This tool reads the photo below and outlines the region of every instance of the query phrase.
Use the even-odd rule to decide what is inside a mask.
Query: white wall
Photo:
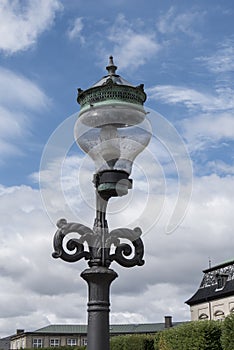
[[[222,319],[232,312],[234,311],[234,296],[230,296],[232,297],[228,297],[196,305],[190,307],[191,315],[191,320],[194,321],[201,319],[205,319],[204,315],[207,315],[207,319],[217,320],[218,319]]]

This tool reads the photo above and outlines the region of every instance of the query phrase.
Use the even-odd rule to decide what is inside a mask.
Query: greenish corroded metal
[[[144,93],[143,86],[135,87],[126,86],[122,85],[118,85],[112,82],[111,78],[110,81],[105,85],[91,88],[84,91],[79,91],[77,100],[81,107],[81,111],[85,107],[94,105],[101,102],[105,102],[111,100],[115,102],[125,102],[139,105],[143,105],[146,99],[146,94]]]
[[[110,65],[106,67],[109,74],[101,79],[101,84],[96,84],[90,88],[86,90],[78,89],[78,94],[77,101],[81,107],[81,111],[90,107],[111,102],[116,103],[129,103],[137,105],[143,106],[146,99],[146,95],[144,91],[144,86],[145,85],[141,84],[135,87],[120,77],[120,76],[114,73],[117,68],[113,63],[113,58],[111,55],[110,60]]]

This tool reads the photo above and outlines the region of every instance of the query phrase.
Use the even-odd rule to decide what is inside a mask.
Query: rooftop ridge
[[[60,323],[53,323],[35,330],[35,332],[54,327],[82,327],[87,326],[87,323],[72,324]],[[138,323],[134,322],[136,323],[111,323],[110,326],[135,326],[152,325],[164,324],[164,322],[150,322]],[[178,322],[180,322],[179,320]],[[175,323],[177,323],[176,321]]]
[[[203,270],[203,273],[205,273],[209,272],[214,271],[223,267],[225,267],[229,265],[234,265],[234,259],[228,261],[226,261],[217,265],[213,266]]]

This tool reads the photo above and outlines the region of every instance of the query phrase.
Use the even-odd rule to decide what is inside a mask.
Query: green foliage
[[[158,349],[163,350],[171,350],[171,349],[168,345],[164,337],[163,338],[163,334],[161,332],[159,339],[158,345]]]
[[[154,348],[152,349],[156,350],[159,350],[159,344],[161,333],[162,332],[159,332],[155,334],[154,339]]]
[[[145,344],[146,342],[146,346],[145,350],[155,350],[154,344],[154,340],[155,336],[153,335],[147,335],[146,337]]]
[[[110,342],[111,346],[111,350],[154,350],[154,336],[146,335],[126,335],[124,336],[116,336],[112,337]]]
[[[145,338],[140,335],[132,335],[125,339],[125,343],[124,350],[136,350],[134,349],[141,350],[145,350]]]
[[[111,336],[110,343],[110,349],[113,350],[122,350],[124,347],[124,341],[125,337],[128,337],[126,336],[113,336],[112,338]]]
[[[158,350],[222,350],[220,339],[221,335],[221,326],[219,322],[215,321],[196,321],[194,322],[190,322],[161,332],[158,342]]]
[[[223,323],[222,331],[221,342],[223,349],[224,350],[233,350],[234,348],[234,314],[230,314],[230,315],[226,317]]]
[[[178,326],[167,329],[152,335],[141,334],[114,336],[110,338],[110,349],[113,350],[234,350],[234,315],[229,315],[222,324],[217,321],[198,321],[185,323]],[[86,350],[85,346],[78,347],[78,346],[65,346],[56,348],[56,350]],[[51,348],[44,348],[43,350],[51,350]],[[221,340],[223,346],[221,346]]]

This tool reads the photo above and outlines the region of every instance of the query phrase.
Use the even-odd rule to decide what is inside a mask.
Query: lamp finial
[[[106,68],[108,72],[108,75],[114,75],[117,73],[115,73],[118,67],[114,65],[113,58],[112,54],[110,57],[109,55],[109,64]]]

